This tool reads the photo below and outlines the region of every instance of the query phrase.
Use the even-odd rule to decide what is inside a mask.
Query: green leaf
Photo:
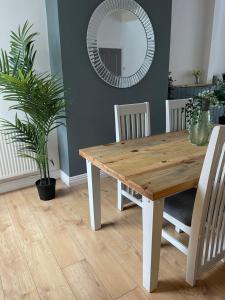
[[[8,54],[2,49],[0,53],[0,91],[3,95],[3,101],[9,101],[9,109],[16,111],[14,123],[3,119],[0,120],[0,129],[5,135],[7,142],[16,144],[17,148],[18,156],[35,160],[40,170],[40,173],[43,178],[49,178],[48,137],[51,132],[60,126],[64,125],[66,102],[64,98],[64,88],[62,82],[55,76],[51,76],[49,73],[37,74],[33,68],[36,55],[36,51],[34,45],[34,40],[37,34],[30,32],[32,26],[27,22],[21,27],[19,27],[17,33],[11,32],[10,53]],[[22,112],[24,117],[20,119],[17,114],[18,110]]]

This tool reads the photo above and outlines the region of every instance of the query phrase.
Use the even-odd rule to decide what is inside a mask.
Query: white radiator
[[[0,132],[0,181],[6,179],[8,179],[22,176],[33,173],[38,171],[37,170],[36,163],[30,159],[25,158],[21,158],[17,156],[17,144],[13,143],[8,143],[10,142],[6,140],[10,137],[5,135]]]

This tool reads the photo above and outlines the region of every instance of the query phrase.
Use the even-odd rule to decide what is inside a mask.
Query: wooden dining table
[[[191,188],[195,187],[198,183],[207,147],[204,146],[200,147],[190,144],[186,131],[181,131],[153,136],[92,147],[80,150],[80,155],[86,159],[88,182],[89,198],[90,216],[91,226],[93,230],[97,230],[101,228],[101,210],[100,187],[100,170],[120,181],[128,187],[142,195],[139,205],[142,209],[143,237],[143,284],[144,288],[151,292],[157,288],[160,256],[161,236],[163,220],[164,198]]]

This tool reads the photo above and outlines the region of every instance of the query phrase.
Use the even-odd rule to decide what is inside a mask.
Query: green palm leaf
[[[36,51],[34,48],[34,40],[38,33],[29,33],[32,27],[27,20],[21,29],[20,25],[17,33],[12,31],[10,37],[11,37],[10,46],[10,51],[8,55],[5,51],[1,50],[0,57],[0,73],[10,74],[16,77],[18,69],[21,69],[24,73],[28,73],[33,67],[34,62],[36,55]]]
[[[48,137],[51,131],[64,124],[66,103],[64,99],[64,88],[60,80],[55,77],[48,74],[37,74],[33,68],[36,52],[34,49],[34,39],[37,33],[30,33],[31,27],[27,21],[23,27],[19,27],[17,33],[13,32],[11,34],[10,53],[8,54],[2,50],[0,56],[0,90],[3,94],[3,100],[9,101],[10,105],[9,109],[22,112],[25,118],[19,119],[16,113],[15,122],[11,122],[1,119],[0,122],[0,129],[4,132],[7,142],[16,143],[17,147],[18,156],[35,160],[40,170],[41,178],[49,178],[48,140]]]

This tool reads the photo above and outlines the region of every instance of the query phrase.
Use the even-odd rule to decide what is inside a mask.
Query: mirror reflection
[[[105,17],[102,21],[97,34],[97,44],[101,59],[107,69],[116,76],[129,77],[138,72],[142,65],[145,59],[147,50],[147,39],[144,27],[136,15],[129,11],[122,9],[118,9],[105,16]]]

